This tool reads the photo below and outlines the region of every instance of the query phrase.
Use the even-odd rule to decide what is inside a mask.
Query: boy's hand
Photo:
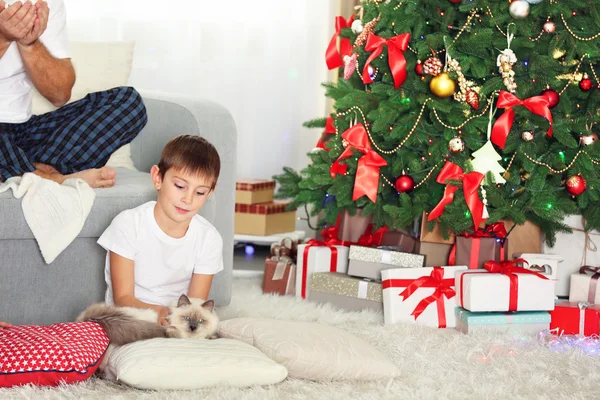
[[[4,329],[2,328],[7,328],[12,327],[12,325],[6,322],[0,321],[0,330]]]
[[[169,307],[164,306],[163,305],[158,312],[158,318],[157,323],[163,326],[166,326],[170,324],[168,317],[170,315],[170,311]]]

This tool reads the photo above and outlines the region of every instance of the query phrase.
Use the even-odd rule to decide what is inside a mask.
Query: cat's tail
[[[115,307],[100,303],[89,306],[77,319],[77,321],[90,321],[98,323],[104,328],[111,343],[112,344],[119,346],[137,341],[160,337],[166,337],[166,329],[157,323],[150,322],[136,319],[126,314]]]

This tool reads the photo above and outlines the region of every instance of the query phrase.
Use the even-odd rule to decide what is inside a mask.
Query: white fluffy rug
[[[212,399],[374,399],[557,399],[561,398],[580,399],[599,398],[600,358],[587,355],[575,350],[561,353],[550,350],[538,344],[536,339],[518,337],[510,335],[488,335],[466,336],[452,329],[434,329],[408,325],[383,326],[382,315],[372,312],[351,313],[337,310],[328,305],[318,305],[288,297],[262,295],[261,280],[256,278],[236,278],[233,285],[233,297],[231,305],[218,311],[222,319],[238,317],[264,317],[319,322],[334,325],[353,333],[373,344],[394,359],[402,374],[389,386],[376,382],[338,382],[318,383],[289,378],[277,385],[243,389],[219,388],[182,392],[165,391],[159,392],[137,390],[93,378],[81,384],[48,389],[28,387],[0,390],[0,399]]]

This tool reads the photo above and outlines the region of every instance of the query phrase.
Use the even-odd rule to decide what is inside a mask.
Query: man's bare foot
[[[41,163],[34,163],[35,169],[48,174],[60,174],[60,172],[56,169],[50,165]]]
[[[88,183],[92,188],[106,188],[114,186],[115,182],[116,172],[114,168],[108,167],[104,167],[97,169],[94,168],[82,171],[68,175],[64,176],[65,179],[72,178],[78,178],[82,179]]]

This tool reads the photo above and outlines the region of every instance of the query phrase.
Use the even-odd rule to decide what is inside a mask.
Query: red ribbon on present
[[[447,325],[444,301],[444,296],[449,300],[457,294],[453,288],[455,284],[454,278],[447,279],[443,279],[444,271],[443,267],[433,267],[433,270],[429,276],[425,276],[415,279],[390,279],[382,281],[382,289],[391,288],[405,287],[405,290],[398,295],[402,297],[404,302],[407,299],[420,287],[430,287],[436,289],[432,295],[421,300],[411,314],[416,320],[432,302],[437,302],[438,320],[438,328],[446,328]]]
[[[469,269],[478,269],[480,246],[480,238],[487,237],[500,239],[502,245],[502,249],[500,253],[500,262],[503,262],[505,257],[504,246],[504,241],[506,240],[507,232],[503,222],[498,222],[489,225],[484,229],[479,228],[473,233],[466,233],[460,236],[473,239],[472,241],[470,253]],[[456,264],[456,243],[454,243],[451,249],[448,260],[448,265],[452,266]]]
[[[410,33],[404,33],[387,39],[371,34],[368,37],[365,47],[365,51],[373,52],[366,61],[362,73],[363,83],[368,84],[373,82],[368,72],[368,68],[371,62],[382,53],[384,44],[388,46],[388,61],[392,74],[394,82],[394,88],[396,89],[401,86],[407,76],[406,64],[407,64],[404,53],[408,48],[410,37]]]
[[[359,246],[370,247],[376,247],[380,246],[384,235],[388,230],[388,226],[383,226],[374,231],[373,230],[373,224],[369,224],[366,228],[364,233],[359,238],[357,243]]]
[[[350,128],[342,134],[342,138],[346,140],[349,145],[333,164],[330,170],[331,177],[333,178],[343,170],[345,170],[340,163],[341,160],[352,157],[354,148],[364,154],[358,161],[353,194],[353,201],[365,195],[374,203],[376,203],[379,184],[380,168],[388,163],[375,151],[371,147],[367,133],[362,123],[358,123]]]
[[[435,180],[441,184],[446,184],[446,186],[443,197],[436,207],[429,213],[428,220],[430,221],[439,217],[442,215],[446,205],[451,203],[454,198],[454,194],[458,189],[458,187],[446,182],[448,180],[457,180],[462,181],[465,201],[471,213],[475,228],[479,227],[480,223],[485,220],[482,217],[484,206],[478,195],[478,189],[485,176],[481,173],[475,171],[465,174],[461,167],[447,160],[444,166]]]
[[[547,277],[537,272],[518,266],[521,263],[528,263],[525,259],[520,258],[518,259],[501,262],[491,261],[485,261],[484,267],[488,272],[501,274],[509,276],[510,282],[509,311],[516,311],[518,303],[518,277],[517,273],[526,274],[533,274],[547,281]],[[461,278],[461,290],[462,288],[462,276]],[[461,298],[462,296],[462,290],[461,292]]]
[[[333,117],[332,116],[328,116],[326,120],[326,124],[325,129],[318,142],[316,146],[316,148],[320,148],[326,150],[324,151],[329,151],[329,149],[325,147],[325,145],[327,141],[326,139],[328,135],[331,135],[336,133]]]
[[[531,97],[525,100],[521,100],[511,93],[504,91],[500,91],[499,97],[496,106],[506,110],[498,119],[493,126],[491,136],[491,141],[503,149],[514,120],[515,113],[512,107],[519,106],[523,106],[528,109],[531,113],[542,116],[548,120],[550,124],[547,134],[552,137],[552,125],[553,121],[551,112],[549,108],[550,101],[548,97],[543,95]]]
[[[354,20],[354,16],[351,16],[347,21],[341,16],[336,16],[335,21],[335,32],[332,37],[326,51],[326,63],[329,70],[337,68],[344,64],[343,57],[350,54],[352,50],[352,45],[349,38],[341,38],[340,43],[340,50],[337,49],[337,38],[340,36],[342,29],[350,28]]]

